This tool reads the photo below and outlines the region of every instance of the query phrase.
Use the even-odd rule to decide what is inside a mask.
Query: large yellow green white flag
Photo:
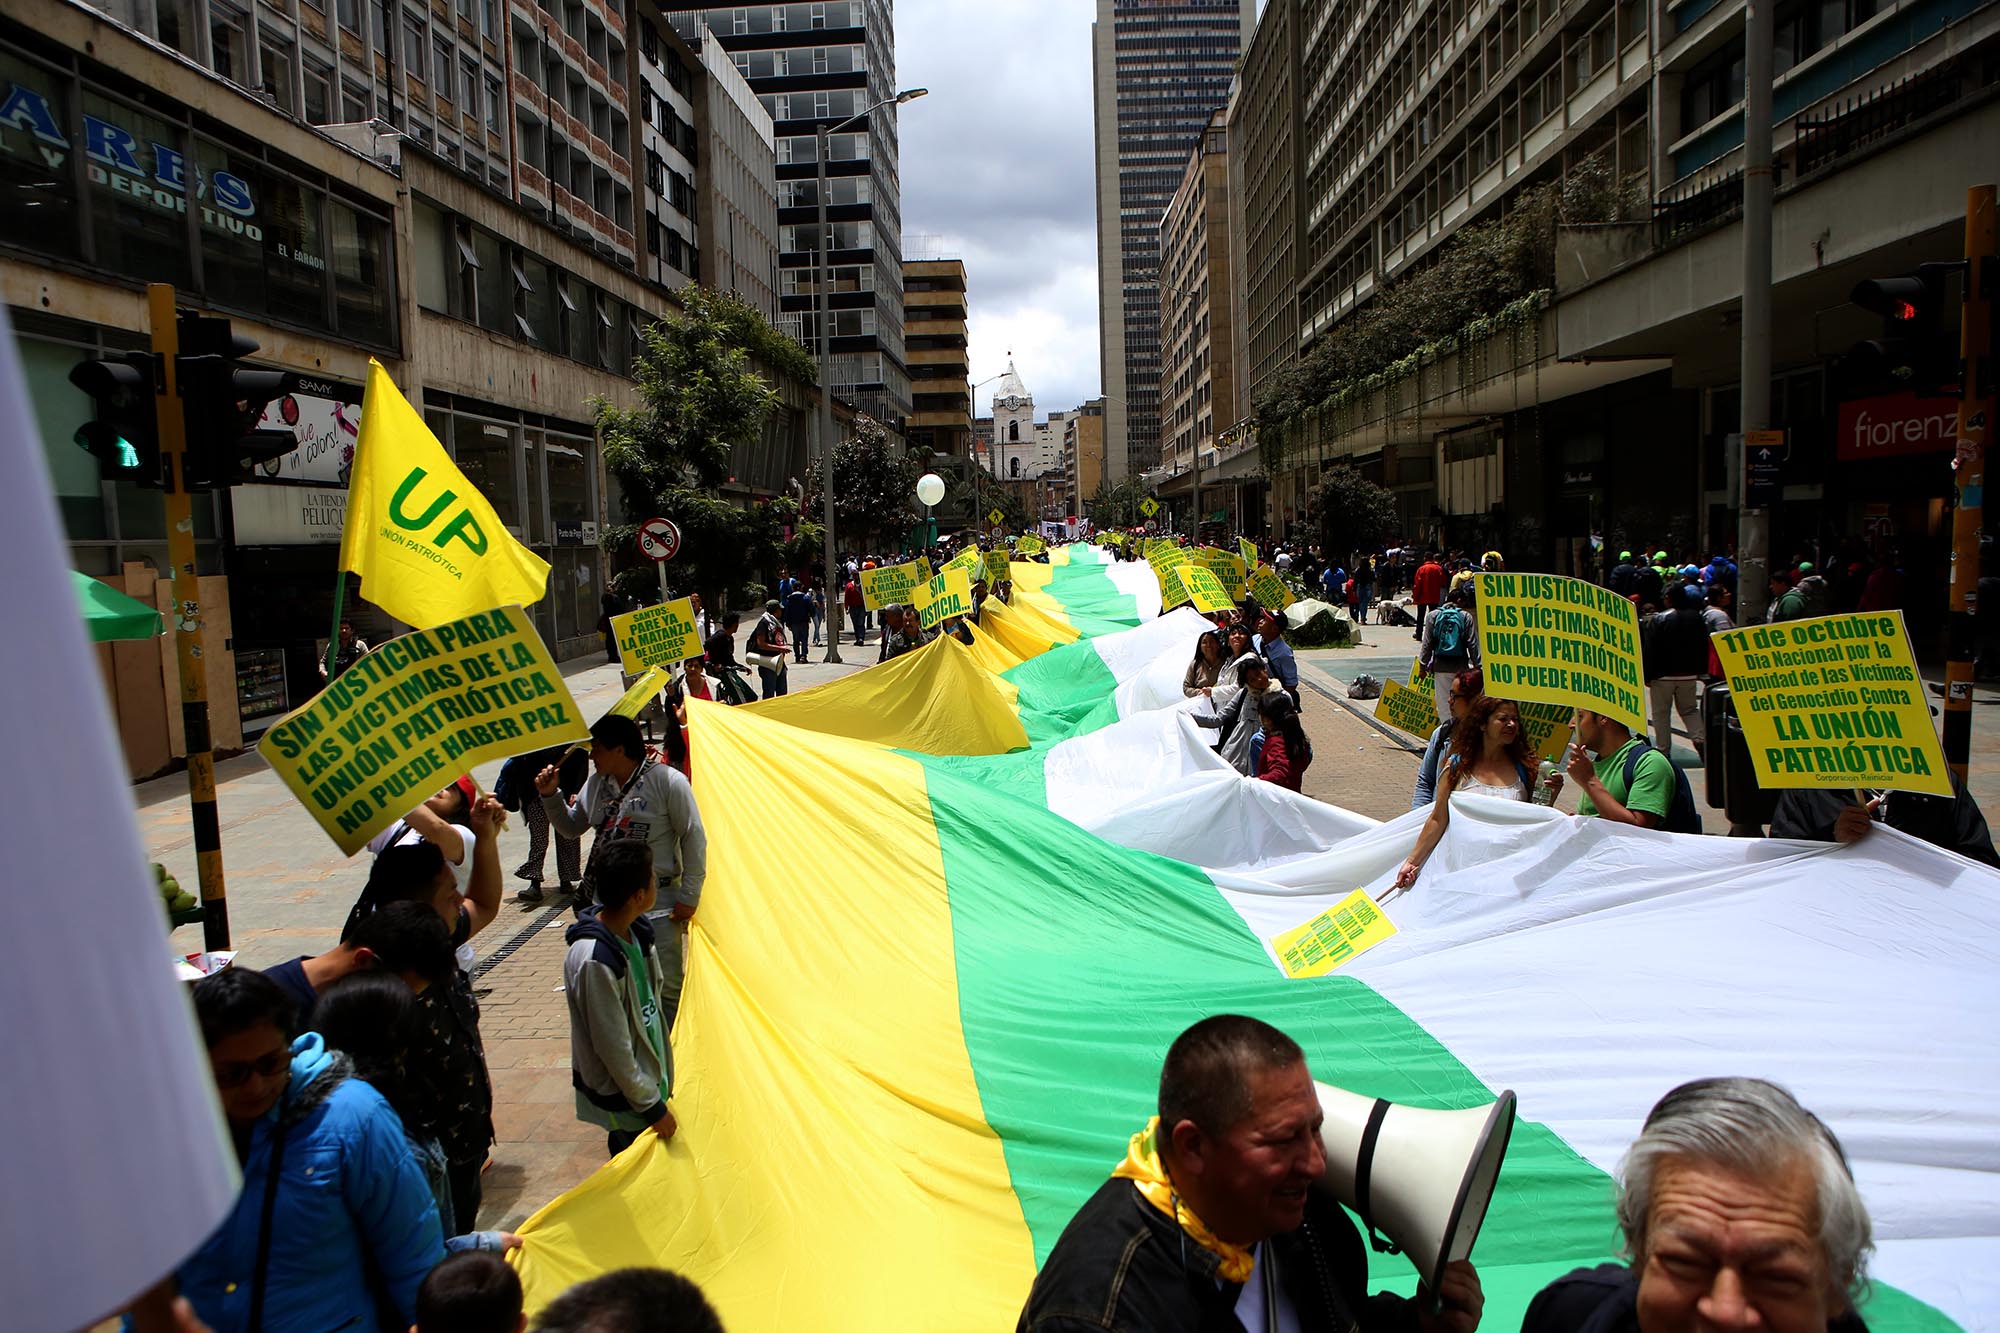
[[[363,596],[396,618],[424,629],[498,606],[537,603],[545,594],[550,566],[511,536],[487,499],[466,479],[378,361],[371,361],[341,543],[340,568],[361,575]]]

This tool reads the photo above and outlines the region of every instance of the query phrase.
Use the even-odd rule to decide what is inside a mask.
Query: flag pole
[[[332,621],[330,636],[323,668],[325,678],[330,682],[334,675],[333,669],[339,645],[339,632],[344,616],[344,596],[348,571],[340,567],[336,572],[336,586],[333,598]]]

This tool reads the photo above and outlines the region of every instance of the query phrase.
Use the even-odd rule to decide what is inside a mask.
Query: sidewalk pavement
[[[481,1029],[494,1090],[496,1135],[478,1226],[512,1230],[543,1204],[582,1180],[605,1159],[604,1131],[576,1120],[571,1086],[567,1012],[561,985],[564,933],[573,918],[567,909],[512,901],[523,882],[512,877],[529,845],[524,821],[512,816],[499,839],[506,900],[498,919],[474,941],[481,960],[474,985],[482,1006]],[[259,968],[330,948],[366,878],[368,858],[345,859],[254,750],[217,765],[217,794],[233,944],[242,965]],[[133,793],[150,859],[163,862],[191,893],[198,888],[184,772],[137,785]],[[585,718],[598,718],[623,692],[619,667],[595,656],[562,664],[567,683]],[[876,640],[872,630],[867,645],[857,651],[848,634],[843,665],[823,664],[824,647],[811,649],[808,662],[787,667],[792,690],[809,688],[875,664]],[[203,948],[202,927],[197,923],[172,932],[177,956]],[[497,761],[474,771],[482,790],[490,789],[501,765]],[[739,657],[755,617],[746,615],[739,639]],[[554,883],[553,847],[545,867]]]

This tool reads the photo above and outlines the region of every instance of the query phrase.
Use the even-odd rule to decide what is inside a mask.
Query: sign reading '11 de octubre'
[[[1889,788],[1950,796],[1951,786],[1923,682],[1916,667],[1900,612],[1874,612],[1797,620],[1724,632],[1712,637],[1760,783],[1766,787]]]

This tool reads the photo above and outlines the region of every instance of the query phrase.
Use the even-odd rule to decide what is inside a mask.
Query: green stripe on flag
[[[1252,1013],[1290,1033],[1304,1046],[1317,1079],[1419,1106],[1470,1106],[1494,1095],[1438,1043],[1364,983],[1343,977],[1294,982],[1283,977],[1239,917],[1200,869],[1110,844],[1043,812],[994,807],[981,789],[948,766],[924,759],[932,816],[939,833],[951,906],[962,1024],[987,1123],[1001,1137],[1012,1180],[1041,1262],[1081,1202],[1106,1179],[1129,1137],[1154,1112],[1160,1063],[1174,1036],[1201,1017],[1223,1012]],[[1515,1128],[1498,1194],[1477,1251],[1494,1327],[1513,1327],[1535,1290],[1570,1267],[1603,1260],[1616,1248],[1610,1181],[1542,1126],[1523,1119]],[[1415,1274],[1405,1259],[1373,1257],[1374,1281],[1413,1290]]]
[[[1018,709],[1031,745],[1041,747],[1076,735],[1076,724],[1109,698],[1118,683],[1088,637],[1050,649],[1001,674],[1019,689]]]

